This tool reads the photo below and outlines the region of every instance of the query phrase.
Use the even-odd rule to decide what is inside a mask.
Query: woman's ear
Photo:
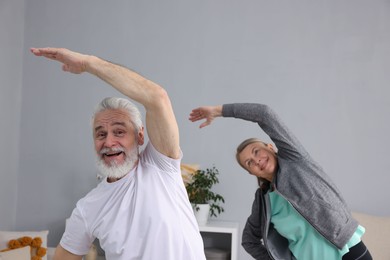
[[[273,145],[268,143],[266,146],[271,150],[276,153],[276,150],[275,150]]]

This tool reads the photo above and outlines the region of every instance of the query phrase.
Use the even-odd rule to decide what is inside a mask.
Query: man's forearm
[[[58,245],[55,251],[55,253],[53,259],[56,260],[82,260],[82,256],[77,255],[73,254],[66,250],[60,245]]]
[[[87,56],[85,64],[86,68],[86,71],[98,77],[112,86],[120,92],[130,98],[140,103],[146,107],[152,106],[160,93],[160,91],[163,91],[161,87],[155,83],[145,78],[139,74],[125,67],[110,62],[95,56]]]
[[[168,95],[165,90],[157,84],[147,79],[135,72],[122,66],[109,62],[94,56],[88,56],[86,59],[86,71],[98,77],[109,84],[123,94],[132,99],[138,102],[144,106],[146,111],[146,126],[149,138],[156,149],[160,152],[172,158],[179,158],[180,154],[179,141],[179,134],[176,121]]]

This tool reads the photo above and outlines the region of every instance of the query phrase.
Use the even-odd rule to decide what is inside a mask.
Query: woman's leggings
[[[372,257],[370,253],[363,242],[361,240],[361,242],[354,246],[349,249],[349,252],[342,257],[342,260],[372,260]]]

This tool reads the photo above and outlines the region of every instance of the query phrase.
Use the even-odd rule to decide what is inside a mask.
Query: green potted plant
[[[182,165],[182,172],[183,178],[190,201],[194,207],[195,215],[199,211],[203,205],[210,205],[205,208],[209,208],[206,214],[207,218],[211,216],[217,217],[220,213],[224,212],[224,208],[220,205],[225,202],[224,198],[219,194],[212,191],[212,187],[219,182],[218,178],[219,170],[214,166],[205,170],[197,169],[193,166],[189,165]]]

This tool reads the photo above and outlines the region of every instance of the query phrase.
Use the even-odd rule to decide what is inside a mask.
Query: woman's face
[[[239,159],[241,164],[248,171],[253,175],[263,178],[271,182],[276,172],[277,168],[277,157],[272,145],[270,144],[265,144],[261,142],[257,142],[249,144],[245,147],[239,155]]]

